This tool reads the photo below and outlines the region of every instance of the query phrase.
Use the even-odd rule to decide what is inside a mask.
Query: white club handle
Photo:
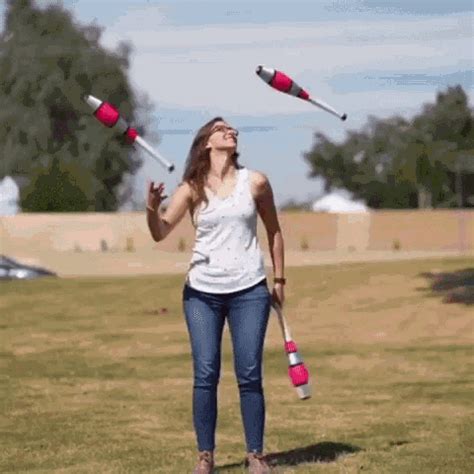
[[[277,314],[279,323],[281,328],[283,337],[286,343],[287,342],[292,340],[292,339],[289,327],[287,324],[285,319],[281,308],[277,303],[273,302],[272,301],[272,305],[274,309]]]
[[[136,143],[146,151],[153,157],[163,166],[170,172],[171,172],[175,169],[174,165],[161,156],[158,152],[151,147],[144,139],[139,136],[137,136],[135,140],[135,144]]]
[[[337,111],[332,107],[326,103],[319,99],[315,99],[309,98],[308,101],[312,103],[314,105],[336,116],[342,120],[343,121],[347,120],[347,116],[346,113],[342,114]]]

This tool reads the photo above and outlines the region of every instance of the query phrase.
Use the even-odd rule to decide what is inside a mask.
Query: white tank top
[[[209,204],[202,202],[196,211],[193,221],[196,231],[195,242],[191,259],[186,278],[186,284],[194,289],[210,293],[228,293],[248,288],[252,286],[266,278],[263,254],[260,248],[257,235],[257,211],[255,202],[251,193],[249,174],[248,169],[242,166],[237,171],[237,180],[232,194],[223,199],[205,188],[206,193],[209,199]]]

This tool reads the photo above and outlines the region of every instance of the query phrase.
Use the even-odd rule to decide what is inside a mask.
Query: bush
[[[133,237],[127,237],[126,242],[125,251],[128,252],[134,252],[135,250]]]
[[[178,242],[178,251],[183,252],[186,250],[186,242],[184,238],[180,238]]]
[[[302,237],[301,241],[300,242],[300,246],[301,250],[305,251],[309,249],[309,244],[306,237]]]

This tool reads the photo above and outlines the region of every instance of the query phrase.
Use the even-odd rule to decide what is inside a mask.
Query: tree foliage
[[[322,176],[325,180],[326,191],[336,188],[343,188],[353,193],[355,199],[364,199],[371,208],[398,208],[474,206],[474,120],[473,109],[469,107],[467,96],[460,85],[438,93],[435,104],[426,104],[420,113],[410,120],[396,116],[385,119],[371,117],[361,131],[350,131],[342,143],[336,143],[321,133],[316,133],[312,149],[303,155],[310,166],[310,177]]]
[[[22,207],[37,211],[45,210],[114,211],[130,193],[129,177],[136,173],[141,164],[140,158],[124,145],[115,132],[104,127],[95,120],[82,98],[85,93],[113,102],[132,123],[145,123],[149,116],[150,105],[145,96],[139,96],[132,90],[127,77],[131,48],[128,43],[120,43],[114,52],[107,50],[99,44],[103,29],[93,24],[85,26],[76,23],[70,12],[57,4],[41,9],[31,0],[7,0],[4,30],[0,39],[0,123],[6,124],[0,128],[0,154],[1,158],[0,179],[7,175],[26,178],[29,185],[23,186],[20,192]],[[61,180],[64,188],[74,189],[78,197],[77,206],[60,193],[49,202],[45,197],[52,181],[51,172],[58,186]]]

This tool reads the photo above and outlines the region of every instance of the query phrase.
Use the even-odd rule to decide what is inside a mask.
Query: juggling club
[[[118,109],[108,102],[102,101],[91,95],[85,95],[83,98],[93,111],[93,115],[104,125],[110,128],[116,129],[125,136],[125,141],[129,144],[137,144],[155,159],[171,173],[174,169],[174,165],[166,160],[141,137],[138,134],[137,130],[131,127],[125,119],[121,117]]]
[[[280,306],[273,301],[272,305],[277,314],[284,341],[285,352],[286,352],[289,361],[288,374],[292,383],[295,388],[300,399],[304,400],[311,397],[311,389],[308,370],[304,363],[302,358],[298,351],[296,344],[292,338],[289,328],[287,324]]]
[[[288,76],[282,72],[275,69],[259,65],[256,70],[256,74],[265,82],[272,87],[279,91],[307,101],[338,117],[344,122],[347,118],[347,114],[342,114],[326,103],[321,100],[322,99],[311,98],[309,94]]]

